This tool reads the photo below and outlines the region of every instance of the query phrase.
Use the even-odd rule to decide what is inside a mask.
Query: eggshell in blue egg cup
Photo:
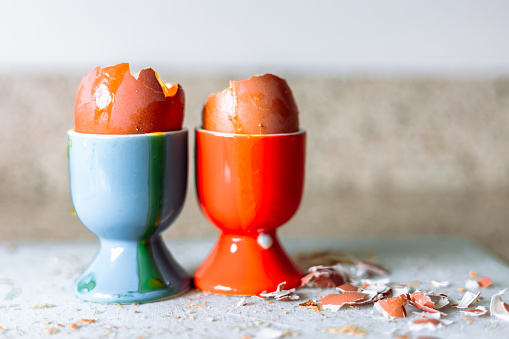
[[[173,223],[181,211],[186,197],[188,172],[188,131],[184,129],[176,131],[145,134],[110,135],[78,133],[72,130],[68,132],[68,155],[70,188],[73,207],[80,221],[100,239],[100,248],[95,258],[74,283],[74,292],[80,298],[88,301],[108,303],[140,303],[166,299],[180,294],[189,289],[191,278],[174,259],[166,247],[161,233]]]

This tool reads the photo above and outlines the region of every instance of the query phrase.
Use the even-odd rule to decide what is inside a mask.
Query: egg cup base
[[[264,291],[271,292],[275,291],[280,283],[286,282],[285,289],[291,289],[299,286],[301,281],[302,273],[283,249],[274,231],[267,233],[258,233],[247,235],[228,234],[222,233],[212,251],[196,272],[194,281],[196,287],[202,290],[216,294],[231,295],[258,295]]]
[[[188,275],[176,262],[166,247],[162,238],[158,236],[150,239],[134,241],[101,240],[101,246],[95,258],[75,282],[73,287],[74,293],[78,298],[91,302],[127,304],[152,302],[171,298],[180,295],[190,288],[191,279]]]

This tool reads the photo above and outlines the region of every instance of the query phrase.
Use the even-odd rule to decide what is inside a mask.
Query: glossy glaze
[[[291,90],[285,80],[271,74],[260,75],[241,81],[230,81],[230,87],[219,93],[210,95],[204,107],[202,114],[203,129],[217,132],[243,134],[272,134],[297,132],[299,128],[298,110]]]
[[[79,87],[75,102],[75,130],[80,133],[103,134],[140,134],[181,129],[184,112],[184,91],[178,84],[168,87],[162,82],[156,72],[152,68],[143,69],[139,74],[137,79],[130,74],[129,65],[125,63],[103,68],[97,67],[84,77]]]
[[[190,277],[174,260],[162,241],[162,233],[176,218],[182,209],[187,189],[187,146],[188,134],[187,130],[172,132],[126,135],[97,135],[68,131],[69,172],[71,195],[74,209],[78,217],[87,228],[99,237],[101,244],[98,254],[89,266],[76,281],[74,288],[76,295],[84,300],[111,303],[129,303],[154,301],[176,296],[189,288]]]
[[[237,295],[255,295],[267,290],[275,290],[280,282],[286,281],[288,288],[296,287],[300,283],[301,273],[285,253],[276,236],[276,229],[289,220],[298,209],[303,191],[305,154],[305,132],[267,135],[248,135],[219,133],[196,129],[196,186],[198,198],[203,212],[212,223],[221,229],[222,233],[215,247],[195,274],[195,285],[201,289],[217,293]]]

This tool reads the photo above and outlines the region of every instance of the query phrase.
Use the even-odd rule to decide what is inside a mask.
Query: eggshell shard
[[[391,288],[392,295],[395,297],[399,296],[400,295],[406,295],[410,293],[408,286],[404,285],[401,285],[397,284]]]
[[[420,324],[430,324],[434,326],[437,326],[442,323],[438,320],[434,319],[429,319],[429,318],[427,319],[420,319],[413,321],[413,324],[419,325]]]
[[[478,299],[480,295],[480,292],[476,294],[475,294],[471,292],[467,291],[463,296],[462,300],[460,301],[456,307],[461,309],[465,309],[469,307],[472,303]]]
[[[431,283],[432,287],[437,288],[441,288],[448,287],[450,283],[448,282],[450,281],[438,281],[432,280]]]
[[[442,328],[451,324],[452,322],[450,321],[433,319],[431,318],[423,318],[421,319],[415,320],[409,323],[409,330],[411,331],[415,331],[428,330],[432,331],[439,328]]]
[[[299,128],[298,110],[291,91],[285,80],[271,74],[260,75],[241,81],[230,81],[230,87],[219,93],[210,95],[204,107],[202,117],[204,129],[219,132],[241,134],[266,134],[289,133],[297,132]]]
[[[430,297],[417,290],[411,295],[411,301],[430,308],[434,308],[435,305],[434,302],[432,302]]]
[[[346,283],[336,287],[339,291],[344,292],[359,292],[360,288],[356,286],[349,283]]]
[[[341,306],[345,304],[351,304],[360,301],[364,300],[367,296],[366,294],[358,292],[347,292],[339,294],[330,294],[320,299],[319,302],[323,305],[321,306],[328,305],[337,305]]]
[[[509,304],[504,303],[502,299],[502,295],[506,292],[506,289],[503,290],[493,295],[490,304],[490,311],[491,315],[496,317],[505,321],[509,321]]]
[[[489,286],[493,285],[492,280],[490,278],[486,277],[482,277],[477,281],[480,287],[484,289],[485,288],[489,287]]]
[[[161,81],[157,73],[153,69],[148,68],[141,71],[137,79],[130,74],[129,65],[125,63],[103,68],[98,67],[91,71],[81,82],[75,101],[75,130],[81,133],[104,134],[137,134],[178,130],[182,128],[185,95],[183,90],[178,84],[168,87]]]
[[[314,266],[308,269],[310,273],[305,276],[301,279],[301,286],[315,287],[332,288],[343,284],[346,282],[347,278],[343,272],[339,270],[339,266]]]
[[[476,317],[484,316],[488,314],[489,314],[489,310],[482,306],[478,306],[477,308],[473,309],[464,309],[459,312],[461,312],[468,315]]]
[[[292,293],[296,290],[294,289],[284,290],[284,286],[286,285],[286,282],[283,282],[278,285],[276,291],[272,292],[263,291],[259,296],[263,298],[273,298],[279,301],[296,300],[300,299],[299,295]]]
[[[375,310],[387,317],[394,318],[404,318],[407,316],[406,307],[408,300],[406,296],[400,294],[400,296],[393,298],[384,299],[377,301],[374,305]]]

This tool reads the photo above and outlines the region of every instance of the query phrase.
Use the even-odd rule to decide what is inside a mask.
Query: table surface
[[[74,297],[71,290],[72,282],[92,259],[98,247],[97,242],[59,243],[0,243],[0,336],[13,337],[43,337],[88,338],[92,337],[115,338],[123,337],[144,338],[170,337],[185,338],[273,338],[287,336],[336,338],[345,336],[328,331],[352,325],[367,332],[364,338],[394,338],[395,334],[409,334],[411,339],[429,335],[435,338],[507,338],[509,323],[489,315],[469,321],[457,309],[450,307],[443,309],[453,323],[443,328],[413,332],[409,330],[409,322],[419,318],[419,311],[412,307],[406,319],[391,320],[373,311],[372,305],[342,309],[337,312],[313,310],[299,307],[298,303],[311,299],[315,300],[335,291],[331,289],[297,289],[301,301],[270,301],[247,297],[245,306],[236,305],[242,298],[213,295],[194,290],[172,300],[138,305],[110,305],[84,302]],[[324,239],[283,239],[284,245],[292,255],[323,249],[338,250],[358,257],[375,256],[379,263],[390,270],[389,278],[392,283],[410,283],[413,288],[424,291],[428,289],[447,294],[453,301],[459,301],[464,293],[458,291],[469,277],[469,272],[474,271],[493,280],[493,287],[480,290],[482,299],[477,304],[489,308],[491,296],[509,286],[509,267],[489,252],[470,242],[456,238],[410,238]],[[179,262],[191,273],[195,270],[213,246],[214,239],[167,241],[168,246]],[[431,280],[451,282],[447,288],[434,289],[431,285]],[[87,324],[82,319],[95,321]]]

